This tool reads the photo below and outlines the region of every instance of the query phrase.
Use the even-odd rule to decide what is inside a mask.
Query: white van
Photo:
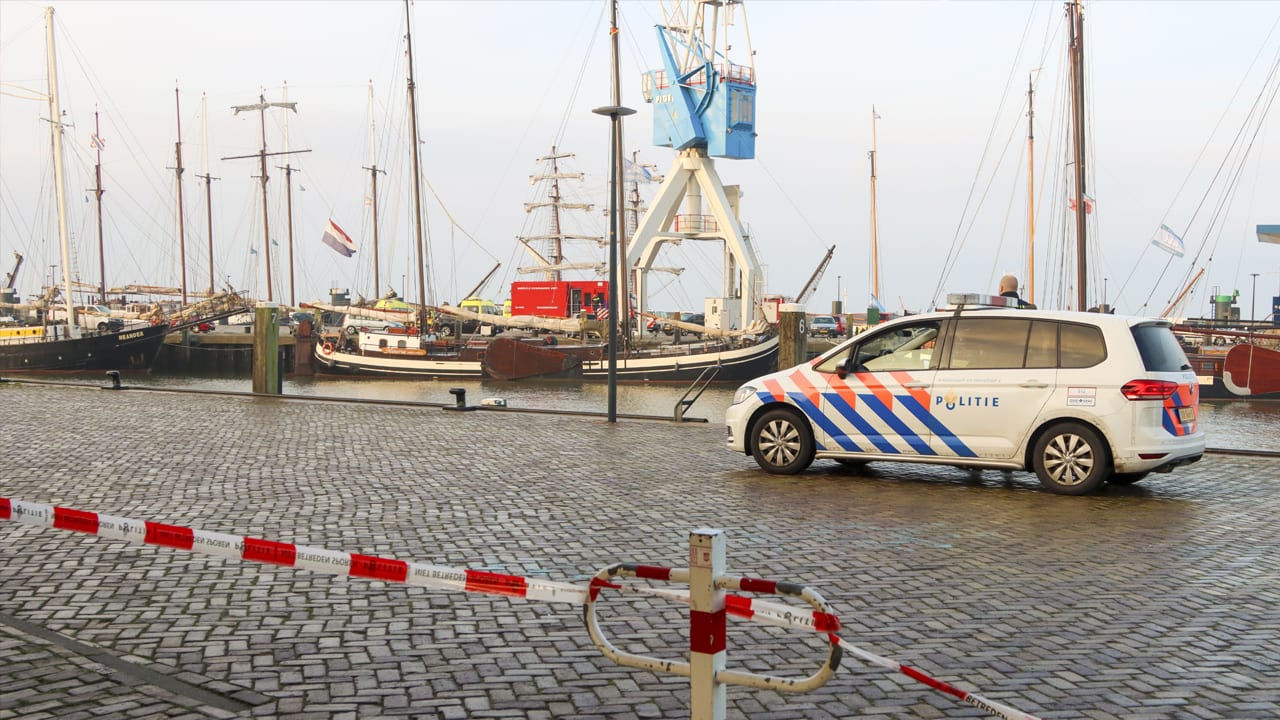
[[[882,460],[1035,471],[1043,487],[1061,494],[1087,494],[1105,481],[1124,485],[1201,459],[1206,440],[1198,425],[1198,381],[1166,320],[1087,313],[1002,308],[1004,298],[954,295],[964,303],[957,310],[908,316],[877,326],[804,364],[755,379],[739,388],[726,415],[729,449],[751,455],[765,471],[786,474],[802,472],[816,457],[853,465]]]

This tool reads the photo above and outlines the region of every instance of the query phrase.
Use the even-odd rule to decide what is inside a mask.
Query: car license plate
[[[1193,407],[1180,407],[1178,410],[1179,421],[1185,424],[1194,422],[1196,419],[1196,409]]]

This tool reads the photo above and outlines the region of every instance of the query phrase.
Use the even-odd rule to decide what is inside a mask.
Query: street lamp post
[[[611,122],[610,145],[610,173],[612,190],[609,194],[609,238],[608,349],[608,391],[607,410],[608,422],[616,424],[617,406],[617,359],[619,308],[618,233],[618,190],[621,186],[619,181],[620,135],[621,117],[636,113],[634,109],[618,105],[612,105],[593,109],[594,114],[608,116]]]
[[[617,370],[618,326],[620,320],[629,331],[630,307],[629,298],[622,298],[627,307],[620,316],[619,287],[619,215],[623,205],[621,117],[635,114],[636,110],[622,106],[620,89],[617,8],[617,0],[611,0],[610,10],[611,66],[612,70],[611,95],[612,105],[595,108],[593,113],[610,117],[610,175],[611,191],[609,195],[609,264],[608,325],[608,422],[616,424],[617,396]]]

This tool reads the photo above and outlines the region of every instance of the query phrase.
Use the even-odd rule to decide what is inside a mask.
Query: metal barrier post
[[[717,679],[717,674],[726,668],[726,610],[725,591],[717,585],[717,579],[726,573],[726,543],[724,531],[719,529],[696,529],[689,536],[690,648],[691,715],[693,720],[724,720],[726,711],[726,686]]]

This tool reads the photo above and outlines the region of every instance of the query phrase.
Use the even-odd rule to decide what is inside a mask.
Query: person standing
[[[1036,309],[1034,305],[1025,301],[1019,296],[1018,289],[1018,281],[1017,277],[1011,274],[1004,274],[999,281],[999,292],[1000,296],[1014,299],[1018,308]]]

